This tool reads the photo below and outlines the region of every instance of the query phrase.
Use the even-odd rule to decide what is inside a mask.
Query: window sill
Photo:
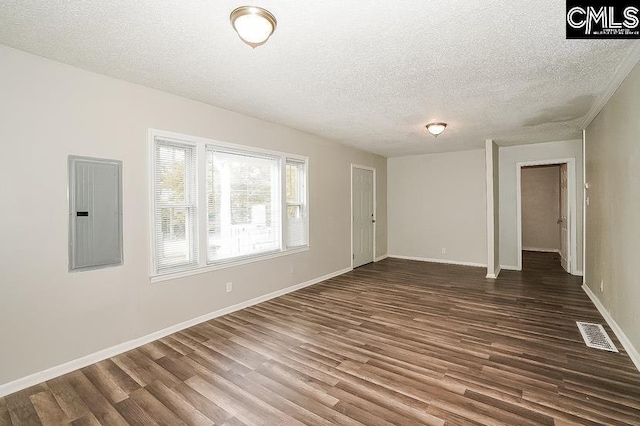
[[[153,283],[171,280],[185,277],[209,272],[218,270],[271,259],[298,253],[306,252],[310,249],[308,245],[277,252],[272,252],[260,255],[244,258],[237,260],[230,260],[208,265],[185,270],[152,275],[150,277],[150,282]]]

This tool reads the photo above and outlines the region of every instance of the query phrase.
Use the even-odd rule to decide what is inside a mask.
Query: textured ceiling
[[[253,0],[248,3],[267,8],[278,18],[278,28],[268,43],[254,50],[240,41],[229,23],[229,13],[243,2],[223,0],[112,0],[90,1],[34,0],[3,0],[0,4],[0,43],[82,68],[162,90],[305,131],[386,156],[393,156],[481,148],[489,137],[502,146],[579,138],[578,124],[601,93],[633,45],[633,41],[565,40],[565,2],[556,0],[505,1],[485,0],[326,0],[314,2],[286,0]],[[432,120],[445,121],[450,127],[436,140],[423,127]]]

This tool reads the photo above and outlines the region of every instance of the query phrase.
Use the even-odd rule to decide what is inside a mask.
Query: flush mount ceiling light
[[[427,130],[435,137],[436,137],[442,133],[443,133],[447,126],[447,124],[445,123],[439,122],[437,123],[431,123],[426,125]]]
[[[253,48],[261,45],[265,43],[273,33],[276,27],[277,22],[273,14],[263,8],[251,6],[243,6],[236,9],[231,13],[230,18],[233,27],[243,41]]]

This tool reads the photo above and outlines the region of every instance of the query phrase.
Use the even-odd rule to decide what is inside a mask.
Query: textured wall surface
[[[386,159],[297,131],[166,93],[103,76],[0,46],[0,118],[0,138],[3,142],[0,191],[0,229],[3,242],[0,246],[0,359],[0,385],[13,380],[214,311],[349,267],[350,263],[350,166],[352,162],[377,168],[378,174],[377,257],[386,253]],[[308,156],[310,179],[310,251],[154,284],[150,283],[148,128],[159,129]],[[123,161],[123,192],[124,266],[78,273],[68,273],[67,244],[68,239],[67,158],[68,154],[116,159]],[[225,282],[233,281],[233,292],[225,293]]]
[[[586,261],[585,282],[624,332],[635,348],[637,357],[640,352],[640,262],[640,121],[637,116],[640,109],[640,65],[637,65],[586,131],[586,180],[590,187],[587,191],[589,202],[586,212]],[[605,289],[599,291],[601,280]]]

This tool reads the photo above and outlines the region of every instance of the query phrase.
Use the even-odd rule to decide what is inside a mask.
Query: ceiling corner
[[[637,40],[626,56],[617,68],[615,72],[612,76],[606,88],[596,100],[580,124],[580,129],[582,130],[586,129],[604,107],[622,83],[640,60],[640,40]]]

